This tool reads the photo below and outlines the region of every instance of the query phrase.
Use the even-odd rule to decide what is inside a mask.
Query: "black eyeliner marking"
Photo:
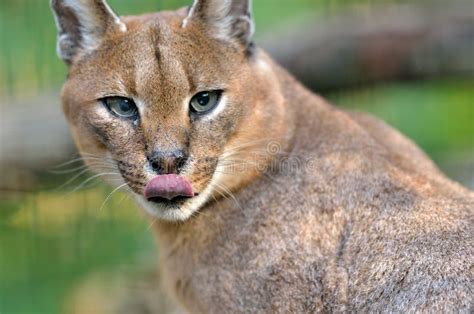
[[[109,137],[106,132],[105,132],[101,129],[93,125],[91,125],[96,137],[97,137],[100,142],[106,146],[109,146],[107,145],[109,141]]]

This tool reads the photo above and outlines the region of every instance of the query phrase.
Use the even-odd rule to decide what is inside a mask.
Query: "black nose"
[[[183,150],[177,150],[168,152],[164,151],[156,151],[151,154],[148,158],[150,165],[154,172],[160,175],[171,174],[177,174],[181,171],[185,164],[188,158],[186,154]]]

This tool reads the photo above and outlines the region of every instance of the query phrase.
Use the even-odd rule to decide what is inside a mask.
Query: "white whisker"
[[[154,225],[157,221],[157,218],[155,217],[147,228],[146,230],[149,231]]]
[[[110,175],[120,176],[122,175],[116,172],[109,172],[107,173],[100,173],[93,176],[89,178],[84,181],[72,191],[70,192],[75,192],[79,190],[84,187],[87,183],[99,177]]]
[[[55,191],[59,191],[60,190],[66,186],[71,183],[85,173],[89,171],[89,169],[85,169],[75,175],[67,181],[60,186],[55,189]]]
[[[121,189],[121,188],[129,186],[128,185],[128,183],[125,183],[121,185],[116,188],[111,192],[109,194],[105,199],[100,208],[99,211],[101,211],[107,202],[113,194]]]

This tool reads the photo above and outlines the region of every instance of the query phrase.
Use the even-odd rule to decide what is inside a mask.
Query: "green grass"
[[[118,195],[99,211],[102,201],[111,190],[102,186],[97,188],[65,196],[65,193],[44,191],[0,201],[2,212],[0,223],[0,313],[61,313],[66,299],[74,288],[91,272],[110,271],[122,265],[132,268],[136,267],[138,256],[149,255],[151,263],[156,250],[148,230],[149,223],[139,216],[138,212],[130,201],[122,201],[122,196]]]

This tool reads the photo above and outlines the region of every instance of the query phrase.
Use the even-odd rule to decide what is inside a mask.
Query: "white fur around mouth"
[[[137,201],[147,214],[155,218],[173,222],[184,221],[188,219],[194,214],[200,210],[204,204],[208,201],[212,194],[216,185],[219,181],[222,172],[218,171],[220,167],[220,163],[219,161],[210,183],[208,185],[203,191],[194,197],[187,200],[179,208],[175,208],[150,202],[141,195],[135,194],[135,197]]]
[[[183,221],[189,218],[192,214],[192,212],[188,212],[185,205],[181,206],[178,208],[173,208],[169,206],[153,203],[147,200],[141,195],[135,194],[135,197],[137,201],[147,214],[151,216],[152,218],[156,218],[161,219],[167,221]]]

